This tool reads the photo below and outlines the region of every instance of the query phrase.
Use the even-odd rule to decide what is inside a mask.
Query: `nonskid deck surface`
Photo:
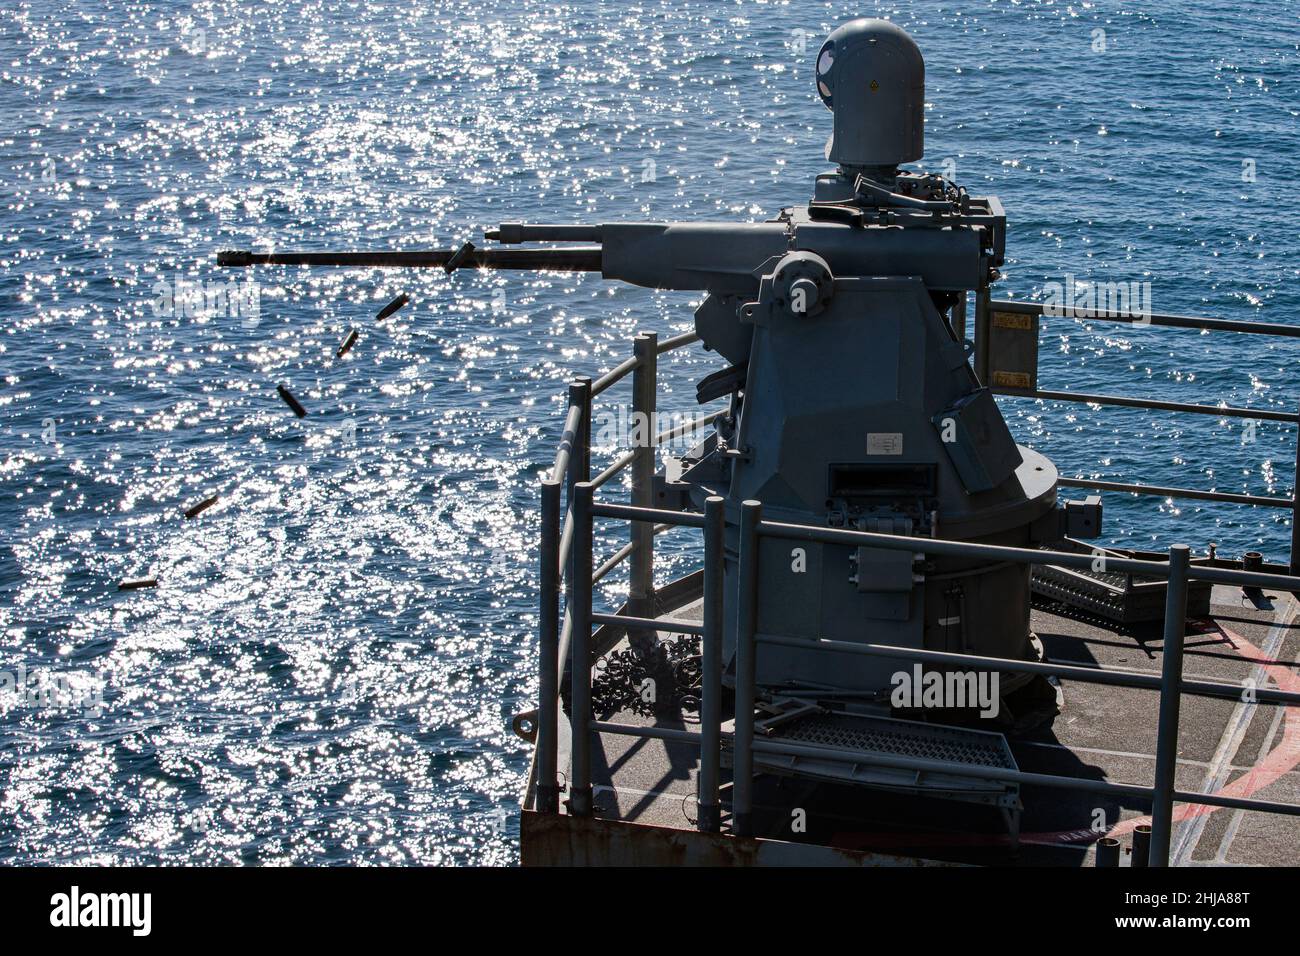
[[[1023,786],[1020,852],[1013,854],[1003,817],[991,807],[762,774],[755,781],[755,834],[762,837],[946,861],[993,864],[1093,865],[1094,825],[1100,820],[1128,847],[1135,824],[1150,821],[1143,801],[1036,786]],[[1300,803],[1300,709],[1183,696],[1176,788]],[[1021,770],[1148,785],[1154,776],[1158,697],[1155,692],[1063,681],[1064,709],[1049,726],[1009,742]],[[1257,609],[1236,589],[1216,588],[1211,618],[1188,623],[1184,676],[1300,690],[1300,630],[1297,601],[1288,594],[1273,594]],[[600,733],[593,748],[592,775],[597,816],[683,830],[693,830],[698,753],[691,745]],[[1176,804],[1171,860],[1175,865],[1300,865],[1300,826],[1293,817]],[[1035,607],[1032,622],[1050,661],[1159,674],[1162,660],[1160,626],[1120,629],[1055,608]],[[597,718],[642,726],[656,719],[623,711],[597,714]],[[693,713],[683,712],[672,722],[659,717],[658,724],[696,730]],[[673,610],[672,617],[691,618],[697,607]],[[729,789],[724,789],[724,831],[728,822]]]

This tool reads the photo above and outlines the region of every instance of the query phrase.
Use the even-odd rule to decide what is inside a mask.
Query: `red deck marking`
[[[1241,777],[1217,791],[1215,795],[1245,798],[1272,784],[1300,764],[1300,707],[1284,704],[1284,725],[1282,737],[1277,746]],[[1261,651],[1240,635],[1220,624],[1218,629],[1244,658],[1248,650],[1253,656],[1249,660],[1262,665],[1279,689],[1290,693],[1300,692],[1300,675],[1294,674],[1285,662],[1267,659]],[[1183,804],[1175,809],[1173,816],[1175,822],[1229,808],[1196,804]],[[1124,821],[1110,830],[1108,835],[1114,836],[1128,834],[1138,825],[1151,822],[1151,817],[1147,816]]]

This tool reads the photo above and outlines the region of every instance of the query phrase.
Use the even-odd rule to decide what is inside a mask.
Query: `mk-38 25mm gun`
[[[1300,693],[1259,684],[1265,669],[1283,685],[1284,627],[1293,625],[1300,556],[1300,500],[1072,478],[1013,439],[992,394],[1296,423],[1291,412],[1037,389],[1038,318],[1048,307],[989,298],[1004,260],[1005,218],[997,199],[973,197],[951,178],[899,169],[922,158],[924,67],[916,44],[892,23],[862,18],[834,30],[817,53],[816,88],[834,117],[826,155],[836,168],[815,178],[812,198],[763,222],[642,222],[554,225],[506,223],[486,234],[495,246],[454,251],[221,253],[220,263],[585,271],[649,288],[702,291],[692,336],[638,336],[634,355],[596,380],[574,380],[556,462],[542,482],[538,567],[538,708],[515,716],[514,731],[533,743],[533,765],[521,800],[520,849],[523,864],[891,864],[922,857],[960,862],[1001,861],[1000,847],[1018,848],[1023,811],[1037,862],[1056,862],[1095,843],[1098,865],[1119,865],[1120,837],[1132,833],[1132,866],[1192,859],[1202,832],[1190,813],[1176,842],[1174,802],[1268,814],[1241,862],[1295,861],[1295,805],[1254,797],[1296,763],[1274,716],[1253,716],[1256,704],[1300,706]],[[1093,549],[1072,540],[1100,534],[1100,499],[1057,503],[1057,485],[1288,508],[1292,516],[1291,565],[1282,569],[1250,551],[1238,563],[1173,543],[1166,553]],[[690,452],[656,462],[655,439],[643,441],[591,478],[591,399],[630,374],[635,412],[654,412],[658,354],[700,339],[722,362],[696,385],[700,402],[726,402]],[[1242,737],[1279,742],[1254,768],[1212,793],[1177,790],[1181,723],[1236,762]],[[654,587],[653,533],[669,526],[702,531],[703,567]],[[1296,337],[1294,326],[1146,314],[1151,325]],[[593,585],[628,558],[628,602],[613,614],[596,611]],[[1205,666],[1243,681],[1183,678],[1184,639],[1195,617]],[[627,521],[632,540],[596,566],[594,520]],[[1008,739],[1042,727],[1060,701],[1049,674],[1083,704],[1049,730],[1055,741]],[[998,809],[1008,830],[1004,839],[971,814],[936,812],[935,799]],[[630,465],[631,505],[593,493]],[[1163,620],[1159,678],[1125,662],[1153,656],[1154,621]],[[1179,709],[1183,695],[1218,698],[1232,707]],[[1279,598],[1277,617],[1242,616],[1241,597],[1263,609]],[[1152,786],[1122,781],[1147,759],[1154,767]],[[966,340],[966,305],[974,297],[973,347]],[[1159,690],[1159,716],[1140,694]]]
[[[537,249],[463,247],[460,251],[221,253],[219,264],[426,267],[583,271],[645,287],[706,292],[694,318],[703,345],[727,363],[697,384],[700,402],[730,397],[709,437],[681,458],[668,459],[656,480],[662,507],[700,511],[707,496],[725,497],[729,537],[734,538],[742,501],[758,500],[772,521],[1024,547],[1099,533],[1100,507],[1096,500],[1058,506],[1056,469],[1045,457],[1015,443],[990,393],[974,373],[964,335],[966,295],[986,292],[1004,261],[1005,215],[996,197],[976,197],[943,176],[899,170],[922,157],[924,67],[919,48],[903,30],[884,20],[851,20],[830,34],[817,55],[817,88],[835,120],[826,155],[838,168],[816,177],[812,201],[785,208],[768,222],[639,222],[586,225],[503,224],[485,236],[507,247],[530,242],[576,244]],[[810,543],[802,549],[807,571],[792,576],[789,542],[763,541],[757,629],[789,637],[889,644],[1006,658],[1030,658],[1030,575],[1025,565],[872,548]],[[886,690],[897,665],[884,659],[782,646],[764,650],[756,678],[768,690],[814,688],[869,697]],[[734,655],[735,601],[728,604],[723,632],[727,661]],[[727,560],[727,588],[735,588],[736,561]]]

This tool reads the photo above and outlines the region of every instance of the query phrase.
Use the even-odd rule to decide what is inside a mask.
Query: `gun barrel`
[[[527,224],[515,222],[502,223],[496,230],[490,230],[485,233],[485,238],[505,244],[517,244],[527,242],[603,242],[601,225],[577,224]]]
[[[217,265],[224,267],[248,267],[260,265],[305,265],[312,266],[420,268],[445,267],[457,252],[445,250],[427,250],[372,252],[285,252],[257,253],[245,250],[218,252]],[[585,272],[600,272],[602,268],[602,251],[600,247],[573,247],[558,249],[526,249],[522,250],[472,249],[466,251],[459,263],[459,267],[475,267],[492,269]]]

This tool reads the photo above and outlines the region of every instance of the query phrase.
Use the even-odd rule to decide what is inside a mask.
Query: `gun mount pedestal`
[[[967,350],[935,303],[953,304],[944,294],[981,274],[957,253],[968,248],[978,266],[979,237],[920,225],[912,238],[905,229],[820,222],[786,214],[792,246],[842,249],[876,228],[899,245],[892,264],[906,274],[890,277],[833,275],[828,259],[805,249],[771,261],[754,301],[734,306],[739,323],[723,324],[720,313],[737,299],[707,300],[697,312],[697,332],[733,362],[732,413],[713,437],[671,468],[664,495],[698,511],[709,494],[725,497],[732,545],[741,501],[761,500],[768,521],[1022,547],[1058,541],[1064,524],[1056,500],[1057,471],[1045,457],[1015,444],[988,390],[982,387],[968,364]],[[1028,570],[1001,562],[932,558],[897,551],[766,541],[761,554],[756,630],[786,637],[886,644],[1014,658],[1031,657]],[[783,647],[767,649],[758,664],[758,685],[788,693],[815,690],[887,695],[897,663]],[[735,608],[730,605],[724,634],[728,662],[734,655]],[[728,588],[735,589],[736,561],[727,561]]]

